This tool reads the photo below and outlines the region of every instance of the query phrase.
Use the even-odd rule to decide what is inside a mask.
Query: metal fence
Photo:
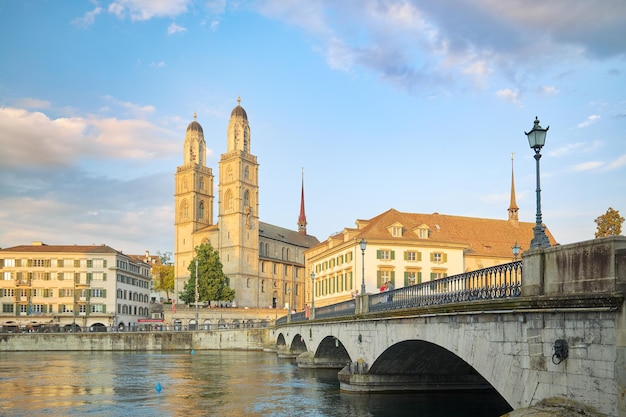
[[[517,297],[521,295],[522,261],[516,261],[511,263],[503,264],[460,274],[393,290],[369,295],[368,312],[374,312],[399,310],[424,306],[504,298]],[[356,304],[354,299],[336,304],[315,308],[315,319],[348,316],[356,314]],[[302,322],[308,320],[304,312],[291,315],[290,322]],[[288,323],[288,317],[284,316],[276,320],[276,325]]]
[[[513,297],[521,296],[522,260],[495,266],[451,276],[390,291],[369,295],[369,312],[403,309],[433,305]]]

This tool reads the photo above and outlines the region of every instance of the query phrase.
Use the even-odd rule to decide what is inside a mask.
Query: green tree
[[[228,286],[229,280],[225,275],[223,271],[223,266],[220,260],[218,252],[212,248],[211,243],[204,243],[196,248],[196,255],[188,267],[190,274],[190,278],[185,285],[184,289],[179,295],[180,300],[186,303],[191,303],[195,302],[196,287],[196,262],[197,260],[198,298],[198,302],[213,301],[233,301],[235,296],[235,291]]]
[[[155,291],[165,291],[166,295],[166,298],[169,302],[170,298],[169,292],[174,290],[174,266],[170,264],[162,264],[158,265],[154,265],[152,268],[153,286]]]
[[[620,216],[619,211],[609,207],[606,213],[602,215],[595,219],[595,223],[597,224],[597,230],[595,234],[596,238],[607,236],[621,235],[621,228],[624,221],[624,217]]]

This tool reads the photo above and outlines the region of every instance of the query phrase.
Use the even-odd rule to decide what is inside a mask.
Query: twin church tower
[[[175,298],[182,291],[190,276],[188,268],[195,255],[195,247],[208,241],[219,253],[225,274],[229,279],[229,286],[235,290],[235,301],[238,307],[286,307],[300,309],[304,306],[304,250],[318,243],[316,238],[306,234],[306,217],[304,213],[304,192],[302,188],[300,216],[298,220],[298,231],[293,231],[259,221],[259,167],[256,156],[251,153],[251,134],[247,115],[238,98],[238,105],[232,110],[227,130],[227,151],[220,156],[217,207],[217,222],[214,222],[214,177],[212,169],[206,166],[207,149],[202,126],[194,119],[187,127],[184,145],[184,161],[175,174],[175,244],[174,251],[175,273]]]

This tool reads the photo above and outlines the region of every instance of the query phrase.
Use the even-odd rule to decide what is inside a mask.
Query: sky
[[[561,245],[595,238],[595,219],[611,207],[626,216],[626,6],[622,0],[453,0],[212,0],[142,0],[84,1],[20,0],[0,3],[0,248],[40,241],[49,244],[105,244],[125,253],[172,252],[174,245],[174,174],[183,161],[184,132],[196,113],[208,146],[207,164],[218,178],[220,155],[226,151],[226,131],[230,114],[240,97],[251,127],[251,152],[259,158],[260,220],[296,231],[303,178],[308,232],[321,240],[394,207],[398,211],[507,219],[513,166],[520,221],[536,222],[536,162],[524,132],[531,131],[536,116],[549,129],[541,160],[541,205],[543,220]],[[524,250],[530,242],[518,242]]]

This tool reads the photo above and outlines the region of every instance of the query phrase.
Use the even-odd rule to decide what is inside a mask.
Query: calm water
[[[352,394],[340,392],[335,371],[298,369],[294,362],[278,359],[275,354],[258,352],[183,351],[172,353],[87,352],[0,352],[0,415],[19,416],[47,415],[52,416],[266,416],[336,416],[341,417],[406,415],[430,417],[447,416],[500,416],[509,410],[507,405],[485,394],[450,394],[446,395],[424,394]],[[161,383],[162,390],[157,393],[156,384]]]

